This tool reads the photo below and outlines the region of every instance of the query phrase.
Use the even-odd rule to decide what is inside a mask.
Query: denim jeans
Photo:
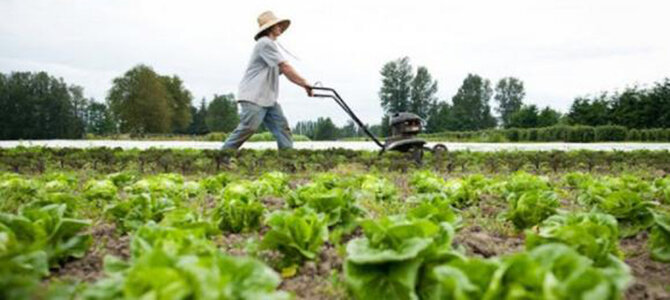
[[[238,149],[245,141],[251,137],[262,123],[275,137],[279,149],[289,149],[293,147],[292,137],[288,123],[282,111],[281,106],[277,103],[271,107],[263,107],[250,102],[243,101],[239,102],[241,108],[240,119],[240,123],[232,133],[226,140],[222,149]]]

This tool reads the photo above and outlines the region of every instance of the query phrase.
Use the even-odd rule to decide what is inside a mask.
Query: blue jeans
[[[223,145],[223,149],[237,149],[247,140],[251,137],[262,123],[275,137],[279,149],[288,149],[293,148],[293,143],[289,125],[282,111],[281,106],[277,103],[271,107],[263,107],[250,102],[243,101],[239,102],[241,108],[240,119],[240,123],[232,133],[228,137]]]

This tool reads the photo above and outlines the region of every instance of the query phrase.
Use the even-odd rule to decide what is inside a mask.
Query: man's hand
[[[306,91],[308,96],[313,98],[314,94],[313,90],[310,85],[305,85],[304,87]]]

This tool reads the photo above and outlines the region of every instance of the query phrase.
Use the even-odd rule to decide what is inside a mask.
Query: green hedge
[[[622,141],[643,142],[670,142],[670,129],[627,129],[626,127],[615,125],[593,126],[584,126],[578,125],[574,126],[560,125],[555,126],[540,128],[527,128],[493,129],[477,131],[451,131],[427,134],[421,134],[420,136],[429,140],[444,141],[485,142],[571,142],[578,143],[601,142],[618,142]]]

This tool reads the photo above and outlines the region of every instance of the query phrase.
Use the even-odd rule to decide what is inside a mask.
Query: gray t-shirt
[[[280,71],[279,66],[280,63],[286,61],[280,52],[275,42],[266,35],[258,40],[254,48],[247,68],[243,78],[239,85],[237,97],[237,101],[246,101],[255,103],[261,106],[267,107],[274,106],[278,98],[279,80]]]

